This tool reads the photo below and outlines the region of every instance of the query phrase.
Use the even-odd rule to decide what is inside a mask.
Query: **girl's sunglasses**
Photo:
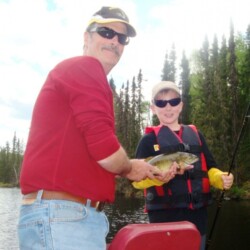
[[[154,104],[158,107],[161,108],[165,107],[168,103],[172,106],[176,106],[180,104],[181,100],[181,98],[173,98],[175,99],[165,100],[154,100]]]
[[[111,39],[117,35],[118,39],[118,42],[123,45],[127,45],[129,42],[129,37],[127,35],[119,33],[109,28],[105,27],[95,27],[95,28],[90,30],[89,32],[96,32],[102,37],[107,39]]]

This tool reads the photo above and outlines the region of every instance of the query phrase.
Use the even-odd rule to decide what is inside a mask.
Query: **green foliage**
[[[115,90],[115,87],[113,79],[110,80],[110,84],[113,91],[114,98],[115,114],[116,130],[119,140],[127,152],[130,157],[134,157],[137,145],[147,124],[149,108],[149,103],[144,101],[142,93],[141,84],[143,80],[143,76],[141,70],[139,70],[138,76],[132,78],[132,85],[128,80],[125,88],[123,84],[119,96]]]
[[[191,122],[197,125],[205,136],[208,144],[215,157],[216,160],[223,170],[228,169],[235,147],[242,123],[242,117],[250,99],[249,92],[249,85],[243,84],[245,80],[244,74],[240,75],[239,72],[247,72],[244,68],[248,47],[246,41],[234,36],[233,24],[230,25],[230,37],[227,45],[225,37],[222,37],[222,42],[219,48],[217,38],[215,36],[211,50],[207,38],[205,38],[202,48],[194,53],[192,59],[192,72],[190,76],[191,88],[190,87],[191,103]],[[249,129],[243,140],[244,140],[238,152],[237,164],[240,165],[237,169],[237,174],[241,175],[249,171],[249,166],[247,170],[246,158],[249,159],[249,153],[246,152],[248,148]],[[250,80],[250,74],[246,77]],[[244,152],[241,148],[246,148]],[[235,179],[240,180],[239,176]]]
[[[228,192],[230,197],[234,199],[241,199],[245,197],[246,195],[246,191],[243,189],[237,186],[233,186]]]
[[[19,139],[18,140],[15,133],[14,135],[11,148],[9,142],[7,142],[5,147],[1,148],[0,149],[0,182],[2,186],[5,185],[10,184],[15,186],[19,184],[19,177],[20,169],[23,157],[23,146]]]
[[[159,125],[160,122],[159,121],[158,117],[154,114],[152,118],[152,125],[155,126]]]

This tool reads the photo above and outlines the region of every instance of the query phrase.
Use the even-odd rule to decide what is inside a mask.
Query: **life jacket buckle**
[[[189,152],[190,150],[190,145],[185,143],[181,143],[181,145],[180,145],[183,152]]]

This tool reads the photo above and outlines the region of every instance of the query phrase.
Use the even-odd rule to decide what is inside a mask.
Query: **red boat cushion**
[[[193,250],[200,250],[200,234],[195,225],[191,223],[186,221],[180,222],[157,223],[145,224],[130,224],[126,226],[119,230],[112,241],[107,248],[109,250],[174,250],[182,249]]]

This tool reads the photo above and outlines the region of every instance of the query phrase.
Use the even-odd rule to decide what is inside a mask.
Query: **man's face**
[[[103,37],[96,32],[85,32],[84,36],[85,54],[84,52],[85,55],[94,57],[100,61],[103,66],[106,73],[107,75],[111,69],[116,65],[120,58],[122,54],[125,46],[118,42],[118,36],[116,35],[112,38],[110,39]],[[126,36],[127,32],[127,28],[126,25],[120,22],[113,22],[115,23],[102,24],[98,24],[99,27],[105,27],[113,30],[118,33],[125,34]]]

